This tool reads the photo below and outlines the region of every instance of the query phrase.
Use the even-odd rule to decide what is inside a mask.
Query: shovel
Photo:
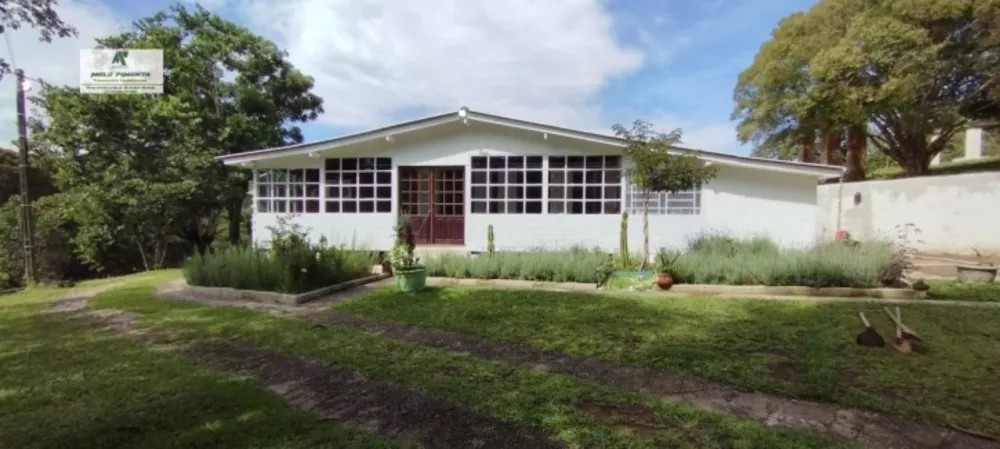
[[[901,331],[902,335],[907,339],[911,339],[913,340],[922,342],[923,341],[914,331],[904,324],[902,323],[901,316],[901,312],[899,307],[895,307],[895,315],[890,311],[888,307],[884,307],[884,309],[889,315]]]
[[[896,326],[896,336],[893,342],[893,348],[900,352],[904,354],[910,354],[912,350],[909,340],[905,338],[901,326]]]
[[[857,344],[870,347],[885,347],[885,340],[875,329],[866,318],[863,312],[859,312],[859,315],[862,321],[865,326],[865,330],[858,334],[856,340]]]

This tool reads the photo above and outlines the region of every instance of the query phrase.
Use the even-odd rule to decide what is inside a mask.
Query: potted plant
[[[959,281],[965,283],[986,284],[993,283],[997,275],[998,269],[993,263],[988,261],[989,256],[984,256],[977,250],[973,248],[978,260],[975,265],[967,264],[961,264],[956,266],[957,272],[957,277]]]
[[[415,239],[408,217],[401,217],[395,229],[395,242],[391,256],[392,269],[398,291],[403,292],[418,292],[425,288],[427,275],[426,268],[418,264],[419,258],[414,257]]]
[[[657,253],[655,284],[662,290],[669,290],[675,282],[673,276],[676,262],[682,254],[678,251],[673,251],[662,249]]]

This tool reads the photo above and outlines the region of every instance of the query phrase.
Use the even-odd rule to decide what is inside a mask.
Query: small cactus
[[[493,258],[495,252],[494,237],[494,233],[493,224],[488,225],[487,238],[487,249],[486,247],[488,257]]]
[[[620,236],[620,249],[619,262],[624,269],[631,266],[630,254],[628,246],[628,239],[627,235],[628,233],[628,211],[623,211],[621,215]]]

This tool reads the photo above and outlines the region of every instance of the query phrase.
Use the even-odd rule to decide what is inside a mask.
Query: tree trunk
[[[200,237],[192,240],[194,244],[199,255],[205,255],[208,251],[211,245],[211,241],[207,241],[199,236]]]
[[[241,232],[242,228],[241,224],[242,220],[242,206],[243,200],[242,197],[239,201],[231,200],[227,202],[226,207],[228,217],[228,234],[229,242],[233,245],[239,245],[241,240]]]
[[[864,153],[866,150],[866,134],[858,128],[852,127],[848,130],[847,147],[846,170],[844,178],[848,181],[861,181],[865,179],[864,158]]]

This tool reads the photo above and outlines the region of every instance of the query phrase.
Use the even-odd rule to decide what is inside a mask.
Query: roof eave
[[[416,131],[461,120],[464,120],[529,131],[623,148],[626,144],[622,139],[612,136],[529,122],[511,118],[471,111],[463,108],[457,113],[449,113],[432,116],[373,130],[321,141],[247,152],[223,156],[216,158],[227,165],[247,165],[257,161],[322,152],[409,132]],[[839,176],[843,173],[842,167],[754,158],[680,147],[673,147],[675,151],[696,155],[704,160],[722,165],[745,167],[780,173],[814,176],[823,179]]]

